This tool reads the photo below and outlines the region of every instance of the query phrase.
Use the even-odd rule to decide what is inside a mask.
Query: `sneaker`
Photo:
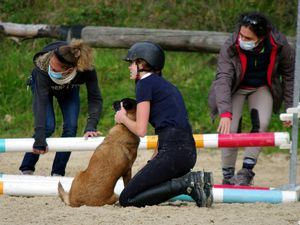
[[[253,177],[254,179],[255,173],[253,171],[245,168],[242,168],[242,169],[238,171],[236,175],[232,178],[231,177],[231,181],[234,185],[243,186],[248,186],[252,185]]]
[[[33,175],[34,171],[30,170],[25,170],[20,172],[22,173],[20,174],[25,175]]]
[[[235,167],[222,167],[223,179],[222,184],[225,185],[234,185],[231,180],[232,176],[233,177],[235,173]]]
[[[233,181],[232,183],[232,178],[223,178],[222,183],[224,185],[234,185]]]
[[[192,197],[195,201],[198,207],[205,207],[206,205],[206,195],[203,188],[204,188],[204,185],[203,176],[202,172],[191,172],[186,175],[186,181],[188,182],[187,193],[188,195]]]
[[[212,191],[213,185],[213,177],[212,172],[204,172],[204,191],[206,195],[207,200],[206,203],[206,207],[211,207],[213,203],[213,189]]]

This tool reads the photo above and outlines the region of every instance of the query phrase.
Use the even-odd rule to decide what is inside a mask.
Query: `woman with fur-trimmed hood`
[[[85,44],[80,40],[73,40],[69,43],[62,41],[54,42],[48,45],[34,56],[33,61],[35,66],[31,74],[31,78],[29,83],[32,89],[33,97],[34,129],[34,140],[33,148],[31,153],[26,153],[19,169],[24,174],[33,174],[37,162],[40,154],[46,153],[48,149],[46,138],[52,135],[55,129],[55,117],[53,103],[53,97],[55,97],[61,110],[63,117],[63,128],[62,137],[75,137],[77,132],[77,126],[80,108],[80,99],[79,95],[80,85],[85,84],[87,89],[88,107],[88,118],[84,133],[84,137],[94,136],[98,136],[97,127],[98,122],[102,108],[102,98],[98,83],[97,74],[92,64],[92,49]],[[52,167],[51,176],[55,175],[64,176],[66,166],[70,156],[71,152],[57,152]]]

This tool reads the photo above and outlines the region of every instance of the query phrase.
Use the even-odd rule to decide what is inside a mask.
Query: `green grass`
[[[0,58],[1,62],[0,67],[1,74],[0,79],[0,127],[1,125],[0,134],[1,138],[18,137],[28,137],[32,135],[33,127],[33,118],[31,108],[31,92],[26,87],[26,81],[32,69],[32,57],[47,41],[43,39],[29,40],[19,45],[10,40],[4,38],[1,42],[2,46],[10,45],[10,49],[3,47],[4,51]],[[182,93],[184,97],[193,129],[195,133],[216,133],[217,120],[214,125],[211,123],[207,103],[208,91],[211,83],[215,76],[216,62],[216,55],[192,52],[187,53],[181,52],[174,52],[168,51],[166,54],[166,64],[163,75],[167,79],[176,85]],[[128,64],[121,59],[126,55],[126,50],[122,49],[94,49],[95,60],[95,64],[104,101],[103,110],[98,129],[105,135],[114,122],[114,113],[111,107],[112,101],[123,98],[135,96],[134,90],[135,86],[133,81],[129,79]],[[81,88],[81,112],[79,122],[79,129],[78,136],[82,135],[87,116],[87,108],[86,89],[84,85]],[[273,115],[270,130],[275,131],[283,130],[278,119],[278,115]],[[59,136],[61,132],[62,122],[61,114],[56,103],[55,108],[57,116],[57,131],[55,135]],[[246,115],[244,121],[244,131],[250,131],[250,116]],[[11,121],[6,120],[7,115],[12,117]],[[149,131],[153,134],[153,129]]]
[[[47,1],[31,0],[26,1],[20,0],[2,0],[0,6],[0,18],[2,22],[55,24],[70,25],[80,24],[85,25],[123,27],[158,28],[196,30],[203,30],[229,32],[233,31],[237,17],[242,10],[247,11],[257,10],[265,13],[274,23],[278,29],[287,35],[294,36],[296,32],[297,4],[296,0],[287,1],[283,0],[271,1],[240,0],[232,1],[210,0],[184,0],[147,1],[141,0],[132,1],[126,0],[101,1],[93,0],[51,0]],[[31,92],[26,90],[26,80],[30,73],[33,65],[32,60],[33,55],[45,45],[53,40],[45,38],[41,39],[29,39],[18,43],[0,35],[0,138],[23,137],[31,137],[33,130],[33,117],[31,109],[31,103],[32,99]],[[167,51],[166,56],[166,66],[164,70],[164,76],[178,87],[183,94],[194,133],[215,133],[218,120],[213,125],[210,120],[207,102],[208,91],[211,83],[215,76],[217,55],[197,52],[177,52]],[[122,59],[126,54],[126,49],[94,49],[95,57],[94,63],[98,73],[99,83],[104,100],[103,110],[98,129],[105,135],[114,122],[114,114],[111,108],[112,101],[125,97],[134,97],[134,82],[129,79],[128,66]],[[81,112],[79,122],[78,136],[82,136],[87,116],[87,103],[85,86],[81,87]],[[282,127],[278,115],[273,115],[269,131],[291,131]],[[62,120],[57,103],[55,107],[57,118],[57,129],[55,136],[61,135]],[[243,128],[245,132],[250,130],[250,117],[245,113]],[[149,129],[149,134],[153,134],[153,129]]]
[[[259,11],[264,13],[269,16],[279,30],[289,35],[295,35],[295,31],[297,14],[297,0],[266,0],[262,1],[254,0],[167,0],[160,1],[152,0],[113,0],[109,1],[105,0],[50,0],[46,1],[36,0],[2,0],[0,6],[0,20],[18,23],[35,23],[73,25],[79,24],[84,25],[126,27],[157,28],[219,31],[230,32],[235,28],[235,20],[242,11]]]

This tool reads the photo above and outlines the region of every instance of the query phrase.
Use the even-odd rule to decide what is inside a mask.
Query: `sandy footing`
[[[35,197],[23,197],[2,195],[0,198],[0,225],[13,224],[37,224],[41,225],[52,224],[109,224],[148,225],[159,224],[170,225],[193,224],[197,225],[206,224],[213,224],[232,225],[236,224],[277,225],[295,225],[300,224],[300,202],[276,204],[264,203],[231,204],[225,203],[215,203],[212,208],[199,208],[192,202],[182,202],[164,203],[160,205],[141,208],[127,207],[129,208],[123,208],[117,205],[98,207],[90,207],[84,206],[77,208],[72,208],[63,204],[59,198],[55,196]],[[256,174],[254,184],[258,186],[278,187],[288,184],[289,172],[289,156],[286,154],[277,154],[267,155],[261,154],[257,165],[254,171]],[[198,150],[198,159],[194,170],[200,170],[213,171],[215,183],[219,184],[221,180],[220,157],[220,150],[215,149],[213,150]],[[18,167],[23,157],[23,153],[4,153],[0,155],[0,172],[7,174],[19,174]],[[74,177],[77,172],[86,168],[92,153],[93,152],[74,152],[71,156],[67,169],[67,176]],[[50,152],[40,158],[36,170],[35,175],[49,176],[50,171],[54,154]],[[152,154],[152,151],[140,150],[133,169],[134,173],[145,164]],[[297,181],[300,182],[300,161],[298,158]],[[241,149],[236,168],[240,168],[241,164],[242,151]]]

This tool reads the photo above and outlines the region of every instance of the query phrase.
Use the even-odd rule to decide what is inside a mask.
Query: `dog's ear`
[[[121,108],[121,101],[114,101],[112,105],[113,110],[116,112],[120,110]]]
[[[137,104],[135,99],[127,98],[125,98],[120,101],[123,103],[123,107],[127,110],[135,109]]]

